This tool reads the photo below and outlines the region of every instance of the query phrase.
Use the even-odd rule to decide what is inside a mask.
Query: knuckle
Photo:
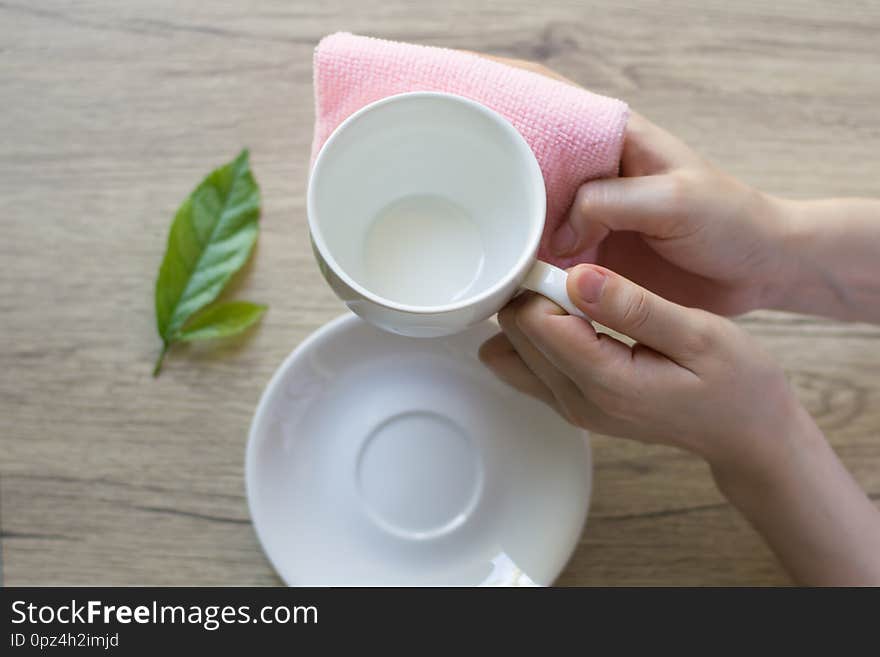
[[[541,298],[536,295],[523,303],[515,317],[515,325],[522,333],[529,334],[534,334],[540,331],[544,314],[541,307]]]
[[[666,192],[668,202],[672,208],[681,208],[686,206],[691,195],[694,183],[692,174],[684,171],[677,171],[668,175],[667,180],[667,188]]]
[[[638,331],[650,321],[651,309],[650,299],[646,290],[639,288],[629,295],[624,304],[621,317],[622,324],[624,329],[630,331]]]
[[[576,193],[575,204],[579,214],[586,215],[593,206],[601,206],[608,203],[609,187],[598,180],[586,183],[580,186]]]
[[[502,329],[506,332],[515,327],[516,323],[516,316],[517,310],[515,305],[512,303],[506,306],[500,311],[498,313],[498,322]]]
[[[528,334],[529,332],[528,328],[529,322],[527,318],[525,317],[523,312],[519,312],[515,317],[514,321],[514,325],[517,331],[522,334]]]
[[[685,351],[695,356],[699,356],[711,352],[716,348],[719,341],[720,328],[718,320],[707,313],[700,312],[694,319],[690,328],[683,338]]]
[[[590,192],[587,185],[582,185],[577,191],[573,202],[571,215],[574,220],[584,216],[589,212],[589,208],[591,203],[589,194]]]

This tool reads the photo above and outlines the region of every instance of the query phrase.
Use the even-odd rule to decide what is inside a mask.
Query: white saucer
[[[476,359],[477,347],[498,329],[488,321],[462,334],[436,339],[405,338],[383,332],[348,314],[329,323],[307,338],[282,364],[263,393],[251,427],[245,465],[248,502],[256,532],[277,573],[290,585],[468,585],[533,582],[547,586],[558,576],[578,542],[587,513],[591,482],[591,460],[587,434],[570,426],[543,405],[498,383]]]

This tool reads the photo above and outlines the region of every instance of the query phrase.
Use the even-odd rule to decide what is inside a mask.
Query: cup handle
[[[567,272],[560,268],[542,261],[538,260],[534,264],[524,280],[522,286],[527,289],[541,294],[560,306],[569,314],[589,321],[588,317],[574,305],[568,295],[566,287]]]

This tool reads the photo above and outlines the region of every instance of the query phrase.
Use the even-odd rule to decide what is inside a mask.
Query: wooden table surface
[[[4,580],[7,585],[114,584],[270,585],[279,583],[252,531],[243,491],[243,456],[248,426],[261,390],[278,364],[306,335],[344,310],[319,275],[308,246],[304,199],[312,124],[311,53],[321,35],[341,30],[538,60],[596,91],[620,97],[749,183],[785,196],[880,195],[880,3],[652,2],[561,2],[528,0],[429,2],[398,0],[200,2],[175,0],[65,2],[0,0],[0,259],[0,372],[0,534]],[[788,582],[766,547],[716,491],[702,462],[678,451],[595,436],[595,497],[583,540],[558,583],[566,585],[717,584],[758,585]],[[254,262],[235,284],[235,295],[271,305],[262,325],[245,337],[215,346],[173,350],[158,381],[149,376],[159,345],[154,326],[153,287],[171,215],[199,178],[247,144],[264,197],[262,233]],[[741,319],[777,356],[846,464],[876,501],[880,488],[880,328],[763,312]]]

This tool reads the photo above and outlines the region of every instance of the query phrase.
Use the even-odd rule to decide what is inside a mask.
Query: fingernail
[[[599,301],[606,281],[606,277],[605,273],[590,267],[585,267],[577,273],[576,288],[578,293],[583,301],[587,303],[595,303]]]
[[[570,223],[566,220],[557,230],[551,238],[550,246],[552,251],[557,255],[565,255],[569,253],[575,248],[577,240],[577,236]]]

